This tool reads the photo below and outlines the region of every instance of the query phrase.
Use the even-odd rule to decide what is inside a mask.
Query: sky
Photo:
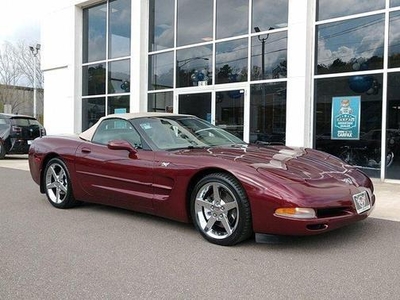
[[[24,41],[28,43],[40,43],[40,25],[41,19],[45,13],[48,5],[57,0],[0,0],[0,46],[6,41],[16,43],[20,41]]]

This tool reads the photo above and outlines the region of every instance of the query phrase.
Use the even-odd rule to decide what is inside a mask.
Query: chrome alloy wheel
[[[209,182],[201,187],[198,191],[195,198],[195,214],[197,218],[198,225],[205,235],[215,239],[225,239],[234,233],[239,223],[239,209],[238,202],[231,190],[225,185],[219,182]]]
[[[69,185],[68,177],[66,171],[62,165],[57,162],[55,162],[48,166],[46,171],[45,178],[45,184],[47,192],[48,197],[53,203],[58,204],[62,203],[67,197],[68,193],[68,183]]]

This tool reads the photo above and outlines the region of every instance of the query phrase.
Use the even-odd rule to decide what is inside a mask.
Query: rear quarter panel
[[[38,138],[34,140],[30,148],[28,157],[30,172],[33,179],[36,183],[40,185],[40,189],[43,194],[45,192],[42,184],[44,170],[49,160],[55,157],[59,157],[66,165],[68,169],[71,181],[74,187],[75,188],[76,184],[75,168],[74,165],[76,149],[82,142],[78,137],[72,136],[62,136],[58,137],[50,136],[43,136],[45,137]],[[74,197],[81,195],[79,190],[74,189]]]

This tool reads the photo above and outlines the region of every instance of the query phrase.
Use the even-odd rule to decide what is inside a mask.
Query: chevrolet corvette
[[[194,116],[165,113],[129,113],[104,116],[90,128],[77,136],[44,136],[33,141],[29,151],[29,164],[31,176],[53,206],[62,209],[73,207],[82,202],[88,202],[114,206],[193,224],[203,237],[211,243],[227,246],[234,245],[255,235],[257,241],[268,235],[314,235],[336,229],[367,218],[375,206],[374,188],[369,176],[332,155],[314,149],[279,145],[248,144],[226,131]]]

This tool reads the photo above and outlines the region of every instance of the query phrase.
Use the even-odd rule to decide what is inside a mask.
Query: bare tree
[[[40,51],[35,58],[31,52],[28,45],[23,41],[16,44],[5,42],[0,50],[0,110],[6,104],[10,105],[13,113],[29,112],[27,113],[33,112],[33,102],[34,74],[36,73],[37,103],[38,114],[42,116],[43,106],[43,74],[40,69]],[[34,69],[36,66],[36,72]]]

